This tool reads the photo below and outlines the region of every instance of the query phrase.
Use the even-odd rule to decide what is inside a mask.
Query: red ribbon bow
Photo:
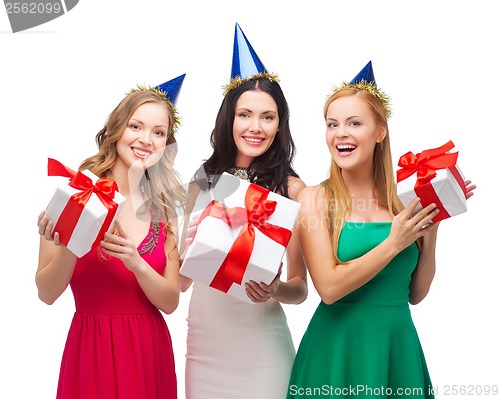
[[[285,228],[271,224],[266,221],[275,211],[277,202],[266,199],[270,191],[255,184],[250,184],[245,195],[245,208],[239,207],[229,208],[219,201],[214,200],[205,208],[198,221],[198,225],[207,215],[220,219],[231,227],[243,226],[210,284],[210,286],[223,292],[227,293],[233,283],[241,284],[253,250],[255,238],[255,228],[273,240],[286,247],[293,232]]]
[[[397,182],[404,180],[413,174],[417,172],[417,185],[422,185],[427,183],[436,176],[436,170],[448,168],[456,165],[458,154],[458,152],[452,153],[446,153],[454,147],[454,143],[450,140],[449,142],[437,148],[423,151],[414,155],[411,151],[405,154],[399,159],[398,166],[402,167],[397,172]]]
[[[113,201],[115,193],[118,189],[116,182],[107,178],[99,178],[94,185],[91,179],[80,171],[76,172],[56,160],[48,158],[48,176],[60,176],[70,178],[68,185],[80,191],[72,195],[62,212],[53,230],[59,233],[61,243],[67,245],[86,204],[89,200],[92,194],[96,194],[108,211],[107,215],[91,248],[96,247],[103,238],[115,215],[118,207],[117,203]]]
[[[437,222],[450,216],[441,202],[438,196],[432,187],[427,188],[430,182],[436,175],[436,171],[442,169],[448,169],[452,174],[458,183],[465,196],[466,190],[465,183],[456,166],[458,156],[458,152],[452,153],[447,152],[454,148],[454,144],[451,140],[438,148],[426,150],[416,154],[409,152],[403,155],[399,160],[398,165],[402,168],[397,171],[397,183],[401,182],[415,173],[417,173],[417,179],[414,187],[414,191],[421,200],[421,205],[424,207],[434,202],[440,211],[438,215],[433,218],[433,222]]]

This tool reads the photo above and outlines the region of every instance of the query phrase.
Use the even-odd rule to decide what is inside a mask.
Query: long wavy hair
[[[332,102],[341,97],[356,96],[366,102],[372,112],[378,126],[387,132],[383,140],[375,145],[373,160],[373,178],[376,190],[377,200],[380,205],[388,209],[393,217],[405,208],[397,195],[396,185],[394,176],[387,118],[387,112],[382,101],[367,91],[352,87],[346,87],[337,91],[326,100],[324,107],[324,116],[326,121],[328,108]],[[338,258],[338,245],[340,234],[347,216],[351,211],[351,202],[349,192],[342,176],[341,169],[332,158],[329,177],[327,181],[326,194],[327,200],[326,204],[329,221],[329,226],[334,255],[338,263],[342,263]]]
[[[233,136],[233,125],[235,114],[236,104],[240,96],[245,92],[251,90],[264,92],[269,94],[277,104],[279,120],[279,129],[270,148],[263,154],[253,160],[249,168],[250,172],[250,181],[288,197],[288,176],[299,177],[292,166],[296,150],[291,134],[289,122],[289,108],[281,87],[277,82],[263,78],[249,81],[229,91],[224,98],[217,115],[214,128],[211,134],[210,141],[213,151],[212,155],[207,159],[195,174],[195,179],[202,189],[207,188],[202,183],[204,176],[218,176],[235,164],[237,149]]]
[[[187,200],[187,194],[181,183],[179,174],[174,168],[174,162],[178,151],[175,137],[172,133],[173,112],[170,106],[155,93],[150,91],[137,91],[126,96],[110,114],[104,126],[97,134],[95,139],[98,147],[98,152],[81,163],[79,170],[89,170],[99,177],[105,177],[118,159],[117,142],[124,132],[134,112],[142,105],[148,103],[158,103],[164,106],[169,116],[166,147],[160,160],[154,165],[147,168],[140,182],[141,190],[144,196],[145,206],[152,211],[153,221],[164,221],[167,231],[178,237],[177,212],[183,213]]]

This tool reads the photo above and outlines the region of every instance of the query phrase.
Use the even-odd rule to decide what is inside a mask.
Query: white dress
[[[249,304],[225,294],[217,290],[195,282],[193,288],[189,309],[188,324],[186,366],[185,374],[186,382],[186,399],[282,399],[286,397],[290,373],[295,355],[295,350],[284,312],[280,303],[272,299],[264,303]]]

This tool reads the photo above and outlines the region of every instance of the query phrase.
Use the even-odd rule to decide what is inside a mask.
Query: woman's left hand
[[[282,268],[282,263],[281,263],[279,271],[277,275],[269,285],[262,282],[258,283],[252,280],[245,284],[245,289],[248,297],[254,302],[265,302],[269,300],[277,291],[279,287]]]
[[[106,233],[104,238],[101,242],[101,246],[104,253],[115,257],[121,260],[130,271],[134,272],[140,271],[142,263],[142,259],[138,252],[135,244],[132,239],[129,238],[118,221],[116,221],[115,226],[119,235]]]
[[[465,183],[466,191],[466,199],[468,199],[474,195],[474,191],[472,190],[476,189],[476,185],[474,184],[472,184],[471,180],[467,180],[463,183]]]

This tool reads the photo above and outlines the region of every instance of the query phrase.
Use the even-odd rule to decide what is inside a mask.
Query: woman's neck
[[[364,173],[344,171],[346,170],[342,171],[342,176],[345,183],[351,196],[354,196],[360,198],[373,198],[376,191],[372,171],[367,171]]]
[[[379,194],[373,178],[371,174],[347,173],[343,173],[343,177],[348,189],[351,202],[350,209],[350,213],[347,217],[347,220],[352,221],[362,221],[366,222],[381,221],[391,221],[392,218],[385,206],[379,203]]]
[[[108,178],[112,179],[117,183],[119,192],[133,203],[136,204],[142,204],[144,201],[143,194],[141,190],[140,183],[144,173],[143,171],[135,171],[132,169],[125,170],[125,168],[118,167],[114,167],[110,169],[107,175]]]

